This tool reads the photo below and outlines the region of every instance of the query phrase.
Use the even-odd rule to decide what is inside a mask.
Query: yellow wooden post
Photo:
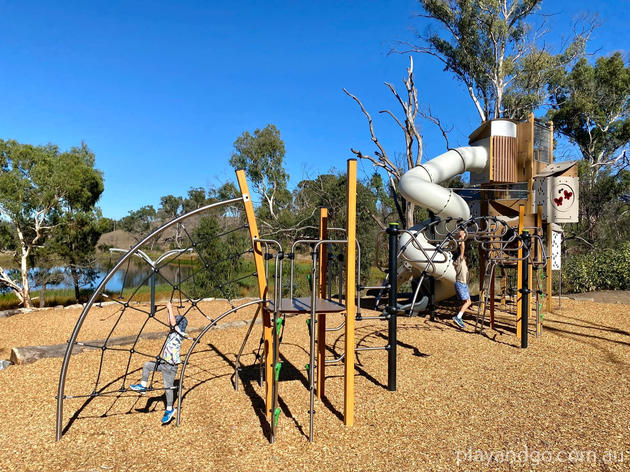
[[[494,269],[492,275],[490,279],[490,285],[489,289],[490,293],[490,329],[494,330],[495,322],[495,274]]]
[[[520,248],[517,253],[517,300],[516,333],[517,339],[521,340],[522,333],[521,322],[522,313],[521,306],[521,301],[523,285],[522,268],[523,261],[521,259],[523,256],[523,252]],[[524,228],[524,221],[525,209],[524,205],[519,205],[519,216],[518,231],[519,237],[522,233]],[[521,241],[518,245],[522,245]]]
[[[250,241],[252,245],[258,285],[259,295],[260,299],[266,299],[268,290],[261,244],[253,242],[259,235],[252,201],[245,176],[245,170],[239,169],[236,173],[239,188],[243,197],[245,212],[250,235]],[[272,392],[272,344],[272,327],[271,314],[265,305],[263,307],[263,353],[265,368],[265,395],[266,415],[268,419],[271,419]]]
[[[357,163],[356,159],[349,159],[347,166],[347,246],[346,269],[346,312],[345,335],[344,410],[344,424],[351,427],[354,422],[354,375],[355,353],[355,335],[354,331],[356,312],[356,209],[356,195]]]
[[[316,394],[319,399],[324,398],[325,384],[325,361],[326,339],[326,313],[318,313],[317,332],[317,374],[318,372]],[[327,282],[327,244],[321,244],[319,247],[319,298],[326,298]],[[324,240],[328,239],[328,233],[327,229],[328,221],[328,208],[320,208],[320,224],[319,239]]]
[[[483,304],[485,299],[484,294],[484,285],[485,273],[487,261],[487,253],[481,245],[479,245],[479,272],[478,279],[479,277],[478,286],[479,300],[480,304]],[[482,190],[480,193],[480,214],[484,216],[489,214],[489,201],[488,192]],[[486,309],[482,305],[481,310]]]

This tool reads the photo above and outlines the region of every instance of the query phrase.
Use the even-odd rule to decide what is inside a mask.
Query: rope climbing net
[[[118,397],[136,395],[128,387],[138,379],[138,372],[147,361],[154,361],[146,391],[166,391],[165,385],[160,385],[156,373],[162,365],[176,366],[177,360],[165,360],[164,350],[170,336],[176,330],[168,322],[166,303],[171,302],[175,316],[186,318],[188,326],[182,340],[181,357],[184,361],[179,378],[169,390],[178,390],[181,403],[185,366],[202,336],[224,318],[242,308],[263,303],[258,299],[247,301],[237,298],[255,283],[256,272],[248,255],[252,253],[248,230],[240,209],[241,197],[205,206],[176,218],[149,234],[128,251],[114,249],[111,253],[122,255],[103,279],[80,314],[68,343],[61,370],[57,400],[57,440],[62,436],[64,400],[110,396]],[[77,363],[83,378],[92,378],[87,382],[72,382],[72,392],[66,392],[66,382],[72,354],[85,350],[99,350],[98,363]],[[93,374],[86,376],[85,371],[93,367]]]

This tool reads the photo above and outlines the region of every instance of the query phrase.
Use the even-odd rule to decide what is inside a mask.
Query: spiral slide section
[[[438,156],[426,163],[411,169],[403,175],[399,183],[399,189],[404,198],[420,207],[426,208],[442,219],[450,217],[466,219],[470,218],[470,209],[464,200],[452,190],[442,187],[439,183],[467,171],[476,172],[487,171],[489,166],[490,138],[486,137],[467,147],[456,148]],[[435,255],[433,264],[427,263],[427,256],[432,260],[435,252],[435,246],[431,245],[420,231],[422,224],[410,227],[409,232],[416,236],[416,245],[421,245],[425,253],[413,245],[410,234],[402,234],[399,242],[402,249],[402,257],[411,267],[411,273],[399,274],[399,279],[419,274],[426,270],[426,274],[435,278],[435,302],[454,296],[455,271],[450,253]],[[494,120],[490,131],[492,136],[516,136],[516,125],[510,121]]]

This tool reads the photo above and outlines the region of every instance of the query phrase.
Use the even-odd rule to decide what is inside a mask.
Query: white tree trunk
[[[21,293],[18,297],[26,309],[32,307],[32,302],[30,296],[30,286],[28,278],[28,258],[30,251],[30,247],[27,246],[25,238],[20,228],[16,224],[16,229],[20,245],[21,252],[20,261],[20,267],[22,283]]]
[[[414,211],[415,207],[412,203],[408,202],[404,202],[406,203],[405,215],[407,227],[410,228],[415,225],[414,224]]]
[[[0,267],[0,280],[2,284],[11,289],[19,299],[21,305],[23,301],[22,291],[21,287],[12,280],[2,267]]]
[[[30,286],[28,278],[28,263],[27,265],[28,252],[22,244],[22,252],[20,268],[21,272],[22,284],[22,295],[21,300],[25,308],[32,308],[32,301],[30,295]]]

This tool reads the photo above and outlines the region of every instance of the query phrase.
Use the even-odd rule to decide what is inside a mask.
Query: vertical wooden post
[[[527,320],[531,320],[534,319],[533,313],[535,308],[533,303],[534,299],[534,287],[533,279],[534,275],[533,267],[532,258],[529,258],[523,262],[529,266],[527,273],[527,287],[530,291],[526,293],[528,301],[527,306],[528,307]],[[529,241],[530,255],[534,249],[532,246],[533,244],[533,240],[530,236]],[[527,325],[525,325],[525,329],[527,330]]]
[[[352,426],[354,422],[354,391],[355,335],[354,331],[356,312],[356,197],[357,163],[356,159],[349,159],[347,166],[347,246],[346,269],[346,301],[345,347],[344,418],[345,425]]]
[[[326,313],[318,313],[317,330],[317,382],[316,395],[320,400],[324,397],[325,387],[325,361],[326,339]],[[327,282],[327,244],[320,244],[319,249],[319,297],[323,299],[326,298]],[[328,239],[328,233],[327,229],[328,221],[328,208],[320,208],[320,220],[319,239],[324,240]]]
[[[506,303],[507,281],[507,273],[504,267],[501,267],[501,277],[500,275],[501,280],[500,284],[501,296],[501,310],[504,311],[506,310]]]
[[[490,285],[489,289],[490,293],[489,297],[490,303],[490,329],[494,330],[495,312],[495,285],[496,265],[491,265],[492,270],[492,274],[489,281]],[[497,252],[501,245],[501,241],[497,238],[493,236],[491,239],[491,242],[489,256],[496,261],[496,256]],[[496,226],[494,223],[491,227],[493,231],[496,230]],[[494,264],[494,260],[489,263]]]
[[[529,282],[531,279],[531,265],[530,267],[529,256],[521,265],[523,273],[521,278],[523,285],[521,299],[523,307],[521,308],[520,333],[521,348],[528,348],[528,326],[529,316],[531,309],[531,289]],[[524,231],[521,235],[523,238],[523,243],[526,253],[529,253],[531,246],[531,236],[528,231]]]
[[[523,256],[522,248],[517,251],[517,299],[516,334],[517,339],[521,341],[522,335],[521,323],[522,315],[522,299],[523,295],[522,291],[523,287],[522,268],[523,261],[521,259]],[[524,219],[525,209],[524,205],[519,205],[519,214],[518,231],[519,237],[522,233],[524,228]],[[520,241],[518,245],[523,245]]]
[[[536,300],[536,313],[538,313],[536,327],[536,335],[541,337],[542,333],[543,316],[541,316],[542,307],[541,298],[543,295],[541,284],[541,274],[540,269],[542,261],[542,253],[540,244],[537,240],[536,245],[536,256],[537,268],[535,273],[536,275],[536,282],[532,289],[536,291],[537,296],[533,298]],[[542,205],[537,205],[537,224],[536,233],[541,239],[543,235],[542,210]]]
[[[258,285],[259,297],[266,301],[268,291],[262,250],[262,246],[254,241],[259,235],[252,201],[245,176],[245,171],[239,168],[236,173],[239,188],[243,197],[244,207],[250,235],[250,241],[252,245]],[[262,309],[263,327],[263,352],[265,379],[265,398],[266,416],[271,420],[272,390],[273,361],[272,356],[272,327],[271,314],[267,306],[263,305]]]
[[[485,272],[487,261],[487,253],[480,243],[479,248],[479,276],[478,274],[479,282],[479,303],[482,304],[483,300],[482,298],[484,294],[484,284]],[[490,207],[490,196],[491,192],[483,191],[483,184],[480,194],[480,215],[485,216],[489,215]]]
[[[552,223],[546,223],[546,231],[547,255],[549,258],[547,262],[546,271],[546,313],[553,313],[552,294],[552,273],[553,275],[552,266],[552,242],[553,234]]]
[[[494,270],[490,279],[490,329],[494,330],[495,312],[495,273]]]

